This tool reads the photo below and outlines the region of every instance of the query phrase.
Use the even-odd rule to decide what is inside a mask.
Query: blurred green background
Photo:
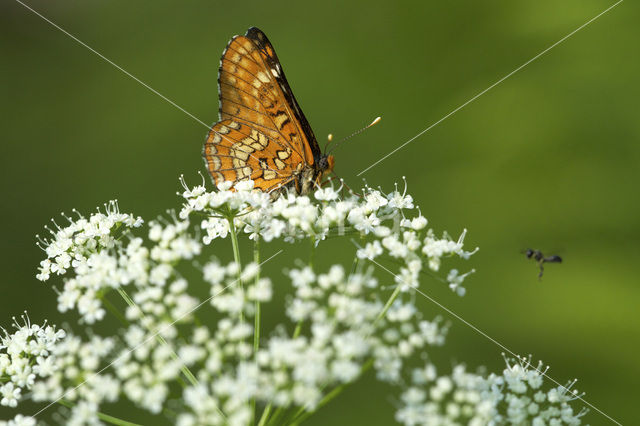
[[[405,174],[411,192],[434,228],[457,236],[466,226],[468,247],[480,246],[480,252],[463,266],[478,270],[468,281],[468,295],[460,299],[438,282],[424,282],[427,293],[515,352],[532,355],[551,365],[550,375],[562,383],[575,377],[587,400],[625,425],[637,422],[640,334],[640,199],[640,123],[638,112],[640,61],[638,54],[640,7],[628,0],[363,175],[370,184],[390,189]],[[273,41],[294,92],[321,143],[330,132],[340,139],[381,114],[383,122],[336,150],[336,170],[353,188],[362,185],[357,173],[611,5],[613,1],[390,1],[256,2],[244,1],[134,2],[119,1],[28,1],[31,6],[205,122],[217,120],[217,66],[228,39],[258,25]],[[123,209],[150,219],[179,203],[176,193],[181,172],[194,184],[204,169],[200,153],[207,129],[121,73],[13,0],[0,2],[0,113],[2,128],[2,209],[0,325],[9,326],[12,317],[27,309],[34,323],[47,318],[60,324],[67,318],[56,313],[55,293],[33,277],[42,255],[33,237],[49,219],[74,207],[86,212],[115,197]],[[395,397],[391,390],[367,379],[321,411],[308,425],[390,425]],[[453,325],[445,352],[448,358],[497,371],[503,367],[500,348],[451,317]],[[519,252],[528,246],[563,255],[565,263],[548,266],[543,280],[538,282],[536,265]],[[347,243],[319,251],[325,262],[351,254]],[[293,261],[291,251],[274,260],[273,274]],[[592,425],[613,424],[592,410],[584,420]],[[448,315],[426,300],[420,301],[427,315]]]

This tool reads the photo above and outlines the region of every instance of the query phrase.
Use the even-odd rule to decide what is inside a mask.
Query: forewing
[[[289,183],[293,178],[293,173],[297,164],[303,161],[299,154],[290,148],[279,143],[260,127],[254,127],[234,119],[226,119],[215,124],[209,133],[204,149],[204,155],[209,172],[217,184],[225,181],[236,182],[249,179],[253,180],[255,187],[267,192]]]
[[[319,156],[320,151],[312,131],[291,91],[281,66],[273,48],[264,34],[256,28],[251,28],[245,36],[237,36],[232,39],[222,56],[219,74],[220,120],[230,119],[248,124],[258,129],[282,147],[289,146],[307,165],[314,164],[314,158]]]

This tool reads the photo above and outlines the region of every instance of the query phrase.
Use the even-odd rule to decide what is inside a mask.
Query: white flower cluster
[[[566,425],[573,426],[581,424],[581,419],[588,411],[584,408],[576,413],[570,402],[582,397],[576,390],[570,390],[576,381],[563,386],[544,389],[544,375],[548,370],[539,362],[537,366],[533,366],[530,358],[505,359],[506,367],[501,375],[491,374],[487,377],[466,371],[463,365],[455,366],[450,376],[437,375],[435,366],[428,364],[424,367],[413,371],[411,385],[401,394],[402,406],[396,413],[396,420],[407,426],[469,425],[474,426],[506,424],[510,425],[555,426]]]
[[[0,426],[36,426],[36,421],[33,417],[25,416],[21,414],[17,414],[13,419],[7,421],[3,420],[0,420]]]
[[[78,219],[74,221],[69,217],[62,215],[71,223],[65,227],[61,227],[54,220],[55,229],[45,227],[53,237],[49,239],[43,239],[38,236],[40,247],[45,251],[47,258],[41,262],[37,278],[42,281],[48,280],[51,274],[64,275],[71,266],[75,267],[87,263],[91,254],[98,252],[102,249],[113,247],[117,237],[114,232],[122,226],[129,228],[133,228],[141,226],[143,222],[141,218],[128,214],[120,213],[117,201],[111,201],[105,205],[105,213],[98,211],[86,218],[74,209],[73,212],[78,215]]]
[[[401,387],[402,401],[396,420],[405,425],[465,424],[474,421],[486,424],[518,420],[523,412],[529,413],[521,423],[537,417],[550,424],[552,419],[581,418],[567,409],[570,399],[558,390],[538,396],[541,381],[526,364],[510,365],[503,375],[484,377],[456,368],[451,376],[440,376],[433,365],[411,372],[411,359],[430,359],[431,349],[444,344],[448,326],[439,318],[425,318],[416,306],[414,289],[422,285],[423,264],[434,277],[446,257],[466,259],[476,251],[464,251],[465,230],[458,239],[437,238],[405,190],[388,193],[366,187],[362,196],[341,197],[339,188],[318,189],[311,197],[285,193],[276,199],[253,188],[253,183],[245,180],[232,188],[226,182],[213,192],[200,185],[184,191],[185,204],[177,217],[149,222],[146,233],[135,230],[143,220],[119,213],[116,203],[109,203],[106,212],[80,218],[54,232],[54,238],[42,243],[47,255],[37,277],[45,282],[54,274],[63,275],[63,286],[58,292],[59,311],[76,310],[83,323],[96,323],[112,312],[123,327],[106,337],[91,331],[84,337],[26,323],[11,335],[5,331],[0,348],[0,404],[14,407],[28,391],[34,402],[59,403],[57,415],[67,424],[97,424],[102,420],[125,424],[118,416],[114,402],[126,400],[148,413],[148,424],[156,423],[161,417],[181,426],[203,425],[298,424],[371,368],[378,380]],[[309,241],[313,251],[328,237],[356,238],[353,257],[322,268],[299,261],[275,287],[260,266],[260,253],[272,241]],[[221,239],[230,239],[235,260],[225,263],[204,254],[207,244],[217,248]],[[469,274],[451,268],[443,279],[458,295],[464,295],[463,281]],[[254,262],[242,264],[238,239],[244,237],[254,242]],[[282,319],[261,323],[261,305],[283,302],[270,310],[284,312]],[[394,281],[387,274],[381,281],[373,274],[377,263],[393,264]],[[34,418],[16,416],[9,424],[35,424]]]
[[[0,386],[1,405],[15,407],[26,391],[31,391],[30,398],[37,402],[46,402],[64,397],[64,401],[79,402],[70,413],[67,424],[81,425],[96,421],[98,405],[103,402],[114,402],[120,393],[120,384],[110,373],[96,374],[103,360],[114,348],[114,340],[93,335],[86,343],[79,337],[66,334],[64,330],[58,330],[53,326],[31,324],[27,316],[23,316],[24,325],[14,324],[17,330],[11,334],[4,329],[0,347],[0,382],[7,382]],[[7,425],[35,425],[35,418],[18,415]],[[71,386],[75,384],[82,384],[81,391]]]
[[[259,238],[265,241],[281,238],[289,242],[302,239],[311,239],[317,244],[331,235],[359,234],[365,246],[356,252],[358,257],[372,260],[384,254],[404,263],[396,277],[396,283],[405,291],[418,286],[420,273],[425,261],[431,270],[439,271],[442,257],[456,255],[466,260],[479,249],[466,252],[463,248],[466,229],[455,242],[445,233],[443,238],[437,238],[433,230],[427,228],[427,219],[419,213],[411,218],[406,217],[409,211],[415,209],[412,196],[397,189],[388,194],[365,186],[362,196],[339,197],[341,188],[328,187],[315,191],[313,198],[287,193],[272,201],[269,195],[253,189],[253,181],[240,181],[232,190],[228,181],[218,186],[218,191],[207,192],[203,184],[189,189],[183,181],[185,190],[182,194],[186,201],[179,216],[184,219],[194,212],[208,215],[201,222],[201,228],[207,233],[203,240],[206,245],[219,238],[226,238],[230,228],[230,217],[234,217],[233,224],[237,230],[249,234],[251,239]],[[450,287],[460,295],[466,293],[462,283],[469,273],[461,274],[456,270],[454,274],[449,276]]]
[[[533,426],[554,425],[581,425],[581,419],[588,411],[585,407],[576,412],[570,403],[582,397],[584,394],[572,389],[577,380],[570,381],[566,386],[559,385],[546,390],[543,388],[544,376],[549,369],[540,362],[534,367],[531,362],[531,357],[527,358],[522,357],[516,360],[512,359],[505,359],[507,366],[500,377],[492,373],[486,380],[486,388],[490,390],[495,399],[507,405],[506,412],[502,418],[509,424],[521,424],[530,422]]]
[[[57,348],[56,344],[65,337],[66,333],[62,330],[56,330],[55,326],[31,324],[27,316],[23,316],[24,324],[20,325],[14,318],[15,333],[9,333],[5,328],[0,328],[3,334],[0,338],[0,405],[16,407],[25,390],[31,390],[37,378],[47,378],[54,372],[48,355]]]
[[[115,401],[120,392],[120,385],[111,372],[106,371],[101,374],[96,373],[112,353],[116,345],[115,338],[94,335],[85,341],[79,336],[69,335],[57,343],[46,360],[48,369],[45,380],[40,380],[34,384],[32,397],[34,401],[48,402],[54,399],[64,397],[68,401],[76,401],[85,406],[84,410],[74,411],[72,418],[76,424],[83,424],[82,421],[95,418],[98,406],[102,403]],[[69,384],[82,384],[77,390]]]
[[[173,273],[174,263],[181,259],[189,259],[200,253],[201,243],[187,233],[189,222],[176,220],[172,223],[151,222],[148,238],[155,245],[150,249],[144,246],[142,238],[133,238],[129,232],[132,228],[140,227],[143,222],[141,218],[119,213],[116,202],[110,202],[107,206],[107,214],[99,213],[93,214],[87,219],[81,216],[76,222],[72,221],[68,227],[59,229],[54,239],[47,241],[44,247],[48,257],[42,262],[38,278],[43,281],[49,280],[51,271],[61,275],[72,269],[74,276],[64,278],[62,287],[58,292],[58,308],[62,313],[72,309],[77,309],[84,322],[91,324],[104,318],[105,314],[102,298],[109,291],[132,283],[139,287],[164,285]]]

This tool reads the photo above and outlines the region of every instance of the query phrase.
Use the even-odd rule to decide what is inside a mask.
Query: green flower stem
[[[279,422],[279,419],[283,413],[284,408],[282,407],[278,407],[275,411],[272,416],[267,423],[267,426],[279,425],[284,423]]]
[[[229,224],[229,233],[231,237],[234,259],[239,268],[237,280],[241,290],[243,289],[242,274],[242,266],[239,247],[237,230],[235,226],[234,219],[235,215],[229,213],[226,217]],[[255,411],[255,399],[253,399],[249,403],[253,414]],[[244,314],[241,310],[240,315],[240,323],[244,322]]]
[[[106,309],[120,321],[124,326],[128,326],[129,325],[129,321],[122,315],[115,305],[108,300],[105,294],[101,299],[102,302]]]
[[[227,218],[229,224],[231,240],[232,244],[234,257],[234,261],[241,267],[241,262],[237,232],[234,222],[233,216]],[[241,286],[242,284],[241,280],[240,282]],[[240,278],[240,273],[238,275]]]
[[[163,337],[159,333],[155,333],[155,338],[160,344],[164,345],[170,349],[172,359],[179,362],[181,365],[181,371],[190,383],[194,386],[198,384],[198,380],[184,363],[180,359],[173,349]],[[142,312],[141,310],[126,292],[125,290],[118,286],[118,291],[119,293],[128,305],[136,308]]]
[[[96,413],[97,417],[101,420],[107,423],[115,425],[124,426],[142,426],[139,424],[127,421],[99,412]],[[68,401],[62,399],[56,402],[68,408],[73,408],[74,404]]]
[[[378,315],[374,321],[373,326],[374,324],[374,328],[380,320],[384,317],[389,309],[396,299],[400,292],[400,285],[397,285],[394,290],[392,294],[387,301],[383,309]]]
[[[259,348],[260,338],[260,322],[261,320],[260,303],[256,298],[255,302],[254,325],[254,339],[253,343],[254,353],[254,358],[257,353]],[[258,266],[260,263],[259,236],[257,236],[254,245],[254,261]],[[251,409],[253,421],[255,425],[256,405],[256,400],[254,396],[251,401]],[[257,288],[260,277],[260,271],[258,268],[255,278],[255,286],[257,290]],[[268,417],[268,414],[266,408],[262,416],[263,418],[266,413]]]
[[[318,404],[313,411],[306,411],[306,407],[301,407],[294,415],[292,419],[287,424],[291,426],[296,426],[305,420],[313,414],[319,409],[328,403],[340,394],[345,388],[351,384],[351,382],[347,382],[337,386],[324,396]],[[360,375],[362,375],[372,367],[374,363],[374,359],[370,359],[365,363],[361,369]]]
[[[242,271],[241,262],[237,232],[234,222],[234,216],[230,215],[227,218],[229,224],[231,240],[233,249],[234,259],[239,268],[238,276],[237,280],[241,289],[243,288],[243,283],[241,279],[241,275]],[[244,314],[241,310],[240,315],[240,321],[242,322],[244,319]]]
[[[296,325],[292,338],[297,338],[300,334],[302,330],[302,325],[303,321],[301,319]]]
[[[268,419],[269,415],[271,411],[272,405],[270,402],[265,408],[261,417],[259,421],[258,426],[265,426],[266,423]]]
[[[257,352],[259,348],[260,336],[260,324],[261,318],[260,303],[257,299],[255,302],[254,333],[254,353],[258,353]],[[259,237],[256,237],[254,248],[254,263],[260,265]],[[256,289],[260,278],[260,269],[258,269],[255,278],[255,283]]]

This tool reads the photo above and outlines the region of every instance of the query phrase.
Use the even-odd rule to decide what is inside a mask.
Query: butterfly
[[[254,181],[254,187],[266,192],[278,192],[286,188],[294,189],[299,194],[306,194],[313,190],[334,167],[334,156],[323,154],[311,128],[292,92],[274,48],[262,31],[252,26],[244,36],[234,36],[223,52],[219,67],[218,84],[220,105],[218,122],[213,125],[206,140],[203,153],[208,171],[217,184],[227,181],[234,183],[250,179]]]

